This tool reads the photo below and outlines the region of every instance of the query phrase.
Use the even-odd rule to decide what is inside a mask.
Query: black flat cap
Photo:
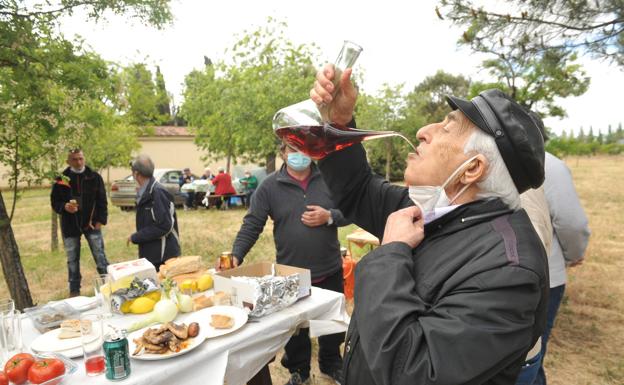
[[[460,109],[475,125],[488,134],[494,137],[498,148],[516,187],[519,193],[541,186],[544,180],[544,142],[539,125],[541,121],[507,95],[498,89],[490,89],[480,93],[470,101],[452,96],[447,96],[447,101],[453,110]]]

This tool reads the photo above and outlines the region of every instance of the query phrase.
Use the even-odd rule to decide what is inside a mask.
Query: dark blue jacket
[[[136,207],[136,227],[137,231],[131,236],[132,243],[138,244],[139,250],[139,257],[148,259],[158,269],[168,259],[180,256],[181,252],[179,237],[177,218],[172,196],[164,187],[152,178],[149,182]]]

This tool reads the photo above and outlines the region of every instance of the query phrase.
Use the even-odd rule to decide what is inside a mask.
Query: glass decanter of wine
[[[396,136],[402,137],[414,148],[413,144],[401,134],[393,131],[376,131],[355,129],[333,123],[329,120],[331,104],[317,106],[312,100],[308,99],[281,109],[273,117],[273,127],[275,134],[292,147],[308,155],[314,159],[322,159],[328,154],[365,140]],[[335,74],[333,81],[334,85],[334,95],[339,91],[339,80],[343,71],[353,66],[362,50],[361,46],[346,40],[334,64]]]

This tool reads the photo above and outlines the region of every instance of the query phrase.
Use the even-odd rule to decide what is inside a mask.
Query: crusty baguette
[[[189,279],[195,281],[196,281],[202,276],[206,274],[209,274],[207,269],[201,269],[195,272],[187,273],[186,273],[178,275],[171,277],[178,285],[181,285],[185,280]]]
[[[168,278],[174,277],[182,274],[191,273],[195,272],[201,269],[201,256],[188,256],[184,257],[172,258],[167,260],[165,264],[161,266],[159,272],[161,277]]]

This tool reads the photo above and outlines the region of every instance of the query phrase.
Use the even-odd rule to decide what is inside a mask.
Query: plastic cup
[[[14,311],[15,309],[15,304],[13,299],[9,298],[3,298],[1,299],[0,300],[0,315],[5,313]]]
[[[21,314],[19,310],[13,310],[11,311],[5,311],[0,314],[0,362],[4,362],[11,356],[21,351],[23,346],[22,341]]]
[[[99,274],[94,281],[94,292],[95,296],[98,300],[98,306],[101,313],[107,317],[111,315],[111,285],[110,280],[108,274]]]
[[[81,341],[85,366],[85,371],[88,376],[96,376],[104,373],[106,369],[105,362],[105,357],[103,347],[104,339],[103,330],[104,318],[102,314],[96,313],[85,313],[80,316],[81,329]]]

